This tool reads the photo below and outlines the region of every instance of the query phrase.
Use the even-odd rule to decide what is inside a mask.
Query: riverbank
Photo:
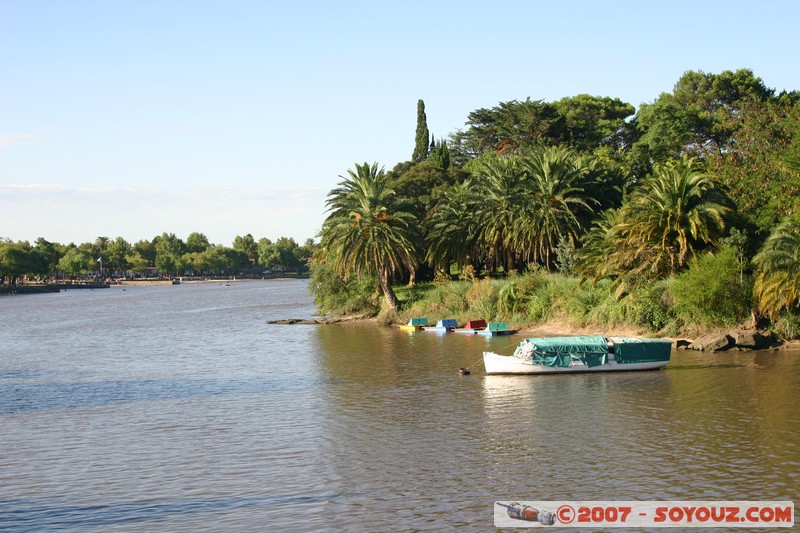
[[[0,295],[10,296],[57,293],[63,290],[85,290],[102,289],[111,287],[108,283],[92,282],[87,283],[55,283],[45,284],[35,283],[31,284],[11,285],[0,286]]]
[[[166,280],[146,280],[118,280],[114,282],[115,285],[126,286],[170,286],[176,284],[180,284],[180,281]]]
[[[791,340],[787,341],[776,339],[767,333],[754,330],[737,329],[733,330],[708,330],[691,338],[684,336],[658,336],[672,341],[677,350],[693,350],[713,353],[729,351],[774,350],[789,350],[800,351],[800,340]],[[586,335],[596,335],[620,337],[654,337],[645,330],[628,327],[617,327],[605,332],[593,326],[577,326],[564,321],[549,321],[541,324],[528,324],[513,328],[516,336],[523,338]],[[267,321],[268,324],[287,325],[314,325],[361,324],[367,326],[394,327],[399,324],[385,324],[372,315],[350,315],[306,319],[290,318]]]

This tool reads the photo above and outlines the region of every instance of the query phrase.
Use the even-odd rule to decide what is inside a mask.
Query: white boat
[[[483,352],[484,364],[487,374],[540,374],[649,370],[660,369],[669,363],[672,341],[664,339],[592,336],[575,336],[567,337],[526,338],[518,346],[513,355],[506,356],[491,352]]]

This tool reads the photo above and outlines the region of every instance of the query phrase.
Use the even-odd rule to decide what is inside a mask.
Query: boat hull
[[[439,327],[435,326],[429,327],[431,326],[427,327],[424,327],[422,331],[445,334],[443,333],[449,333],[454,328],[448,327]]]
[[[492,352],[483,352],[484,364],[487,374],[541,374],[607,372],[655,370],[659,369],[667,365],[669,361],[661,361],[630,363],[621,364],[615,361],[591,367],[584,364],[574,364],[568,367],[553,367],[527,362],[517,357],[500,355]]]
[[[481,330],[474,333],[482,336],[497,336],[510,335],[514,333],[514,330]]]

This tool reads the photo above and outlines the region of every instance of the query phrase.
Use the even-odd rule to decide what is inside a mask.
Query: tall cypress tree
[[[412,157],[412,162],[419,162],[426,159],[428,155],[429,145],[429,133],[425,111],[425,106],[423,100],[419,99],[417,106],[417,118],[416,137],[415,148]]]

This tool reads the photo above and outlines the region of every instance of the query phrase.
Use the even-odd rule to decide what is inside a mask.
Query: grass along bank
[[[694,337],[713,331],[735,328],[750,329],[754,327],[751,307],[752,293],[751,284],[737,273],[724,276],[734,279],[721,279],[685,274],[658,281],[631,286],[626,290],[608,280],[600,281],[594,286],[575,277],[538,270],[512,275],[502,279],[485,279],[473,281],[450,281],[442,283],[422,283],[412,287],[396,287],[402,306],[396,321],[404,322],[413,317],[425,317],[433,321],[444,318],[456,318],[460,324],[472,318],[506,322],[513,328],[523,330],[545,329],[567,333],[602,332],[609,334],[626,334]],[[800,327],[799,317],[785,316],[771,325],[772,332],[782,339],[797,338]]]
[[[504,321],[515,329],[527,330],[548,325],[559,331],[582,332],[589,330],[616,332],[663,334],[671,333],[674,328],[667,326],[661,303],[652,301],[657,295],[649,295],[644,299],[629,295],[617,300],[609,282],[602,282],[593,287],[588,283],[581,284],[577,278],[543,272],[513,275],[503,279],[485,279],[478,281],[454,281],[442,283],[425,283],[410,287],[397,287],[397,293],[403,305],[398,320],[404,322],[412,317],[423,316],[433,321],[443,318],[455,318],[460,324],[472,319],[484,319],[488,321]]]
[[[723,254],[707,255],[695,261],[682,273],[658,280],[601,280],[593,285],[576,277],[534,268],[520,273],[512,272],[500,279],[488,277],[459,281],[448,278],[409,286],[399,285],[393,286],[401,304],[395,316],[387,312],[374,277],[366,276],[341,279],[326,265],[316,265],[312,271],[310,288],[321,313],[331,316],[377,315],[379,323],[406,323],[411,317],[425,317],[432,321],[452,317],[462,324],[468,320],[504,321],[512,328],[526,331],[545,328],[562,333],[602,332],[608,334],[628,334],[696,338],[706,333],[728,330],[754,328],[752,280],[730,251]],[[771,323],[759,323],[760,329],[784,340],[796,339],[800,334],[800,313],[784,313]]]

